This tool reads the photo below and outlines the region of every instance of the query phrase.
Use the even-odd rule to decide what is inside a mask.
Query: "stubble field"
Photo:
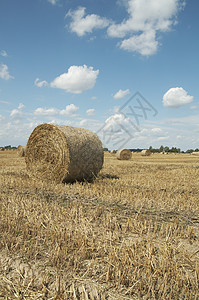
[[[78,182],[71,184],[56,184],[31,178],[26,174],[25,158],[17,156],[17,152],[11,151],[2,151],[0,155],[0,299],[89,299],[93,300],[104,299],[199,299],[199,157],[184,154],[174,155],[165,155],[155,154],[148,157],[143,157],[139,154],[133,154],[131,161],[118,161],[115,156],[105,152],[104,167],[94,182]]]

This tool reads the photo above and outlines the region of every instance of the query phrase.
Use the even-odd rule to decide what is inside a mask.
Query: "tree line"
[[[186,153],[199,152],[199,149],[198,148],[194,149],[189,149],[185,151],[181,151],[181,149],[176,147],[172,147],[170,148],[167,146],[165,146],[161,145],[160,148],[154,148],[151,146],[150,145],[149,150],[153,153],[159,153],[163,152],[172,153]]]

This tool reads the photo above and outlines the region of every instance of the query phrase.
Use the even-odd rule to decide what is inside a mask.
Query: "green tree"
[[[164,148],[162,144],[159,149],[159,152],[163,152],[164,150]]]
[[[169,152],[170,150],[168,146],[165,146],[164,149],[165,152]]]

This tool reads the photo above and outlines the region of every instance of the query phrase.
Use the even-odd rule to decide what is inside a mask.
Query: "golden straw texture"
[[[47,180],[54,181],[58,183],[63,182],[71,182],[77,180],[89,180],[95,177],[102,168],[104,159],[104,154],[102,144],[97,135],[86,129],[72,127],[68,126],[60,125],[43,124],[36,127],[33,131],[28,140],[25,159],[27,168],[29,175],[35,177]]]
[[[132,155],[132,152],[128,149],[119,149],[116,154],[117,159],[122,160],[127,160],[131,159]]]

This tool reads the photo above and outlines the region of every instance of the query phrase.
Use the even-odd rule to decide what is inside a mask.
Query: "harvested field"
[[[5,151],[0,153],[0,294],[0,299],[145,299],[199,299],[199,157],[185,154],[174,155],[170,154],[166,155],[155,154],[148,157],[143,157],[139,154],[133,154],[129,161],[121,161],[109,153],[105,153],[104,166],[94,182],[76,182],[72,184],[55,184],[40,180],[34,180],[29,177],[26,170],[25,159],[17,155],[17,151]]]

